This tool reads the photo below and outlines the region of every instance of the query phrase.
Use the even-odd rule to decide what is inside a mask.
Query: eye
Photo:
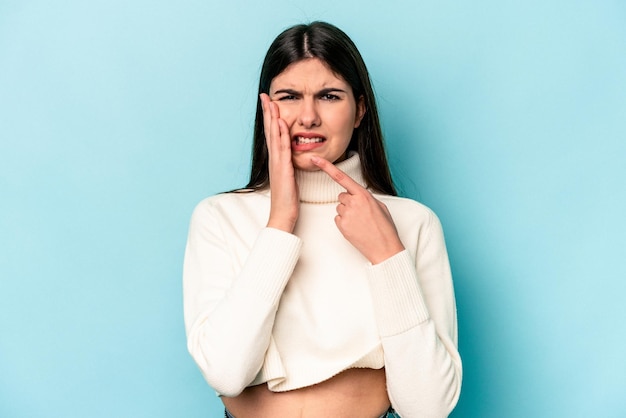
[[[330,93],[326,93],[322,95],[319,97],[323,100],[332,101],[340,100],[340,97],[334,94]]]
[[[294,95],[285,95],[287,96],[283,96],[277,99],[280,101],[290,101],[295,100],[298,98]]]

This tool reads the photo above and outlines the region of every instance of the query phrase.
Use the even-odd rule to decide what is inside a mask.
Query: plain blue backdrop
[[[445,229],[456,286],[464,377],[463,392],[454,418],[626,417],[626,333],[624,299],[626,288],[626,4],[622,1],[408,1],[319,0],[314,2],[277,0],[263,2],[72,0],[54,2],[3,0],[0,4],[0,416],[10,418],[219,417],[220,404],[186,352],[182,314],[181,267],[189,217],[195,204],[206,196],[243,185],[247,177],[258,72],[267,46],[283,28],[302,21],[327,20],[343,28],[357,43],[369,67],[379,101],[393,172],[404,194],[430,206],[439,214]]]

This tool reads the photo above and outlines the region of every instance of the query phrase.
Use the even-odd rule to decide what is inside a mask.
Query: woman
[[[316,417],[375,418],[399,415],[403,417],[446,417],[457,403],[461,382],[461,361],[458,353],[455,302],[447,255],[439,220],[429,209],[414,201],[397,197],[387,165],[375,100],[366,68],[353,42],[339,29],[322,21],[288,28],[271,44],[261,71],[250,182],[244,190],[212,196],[199,204],[192,217],[184,265],[184,301],[188,349],[210,385],[218,392],[226,408],[226,417]]]

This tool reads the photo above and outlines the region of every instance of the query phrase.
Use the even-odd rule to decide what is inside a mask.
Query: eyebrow
[[[323,95],[334,92],[346,93],[346,91],[342,89],[333,87],[329,87],[331,88],[325,88],[317,92],[316,95]],[[301,92],[291,89],[282,89],[275,91],[274,94],[282,94],[297,95],[301,95]]]

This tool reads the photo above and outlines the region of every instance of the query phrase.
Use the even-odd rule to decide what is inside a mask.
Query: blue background
[[[327,20],[344,29],[358,45],[370,69],[380,105],[394,175],[405,194],[434,208],[444,224],[455,281],[465,376],[462,395],[454,417],[622,417],[626,415],[626,329],[623,296],[626,292],[626,4],[622,1],[391,1],[370,4],[361,0],[247,2],[72,0],[53,2],[3,0],[0,11],[0,417],[218,417],[221,406],[186,352],[182,314],[181,267],[189,217],[195,204],[205,196],[243,185],[247,178],[258,72],[267,46],[283,28],[302,21]]]

